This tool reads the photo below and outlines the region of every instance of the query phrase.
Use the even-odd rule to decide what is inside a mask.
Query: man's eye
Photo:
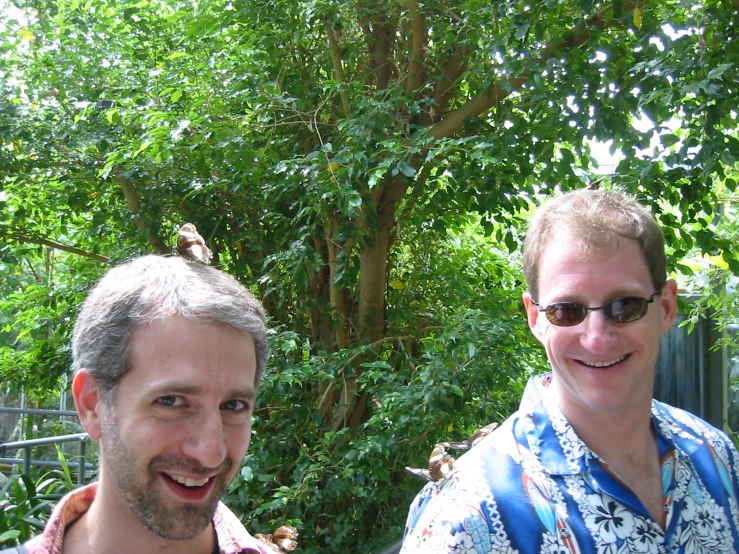
[[[175,395],[167,395],[169,396],[164,396],[157,399],[157,402],[161,405],[167,407],[176,407],[182,405],[182,399]]]
[[[246,403],[240,400],[229,400],[222,405],[222,409],[229,411],[239,411],[246,410],[248,407]]]

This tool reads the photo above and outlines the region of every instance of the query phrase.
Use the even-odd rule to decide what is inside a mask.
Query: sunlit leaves
[[[167,245],[181,222],[194,222],[216,255],[217,263],[258,292],[279,331],[262,411],[257,412],[253,473],[245,472],[235,494],[244,515],[259,513],[258,526],[283,511],[311,531],[307,549],[343,552],[362,549],[376,534],[398,534],[412,486],[402,478],[409,447],[445,432],[459,432],[511,406],[521,372],[540,361],[518,311],[521,283],[514,264],[527,217],[538,197],[604,180],[626,188],[655,210],[664,227],[672,262],[706,255],[736,271],[736,236],[716,223],[727,191],[736,190],[737,136],[737,10],[726,2],[650,2],[637,6],[588,0],[526,2],[465,0],[419,4],[415,13],[402,2],[251,0],[219,2],[68,0],[43,13],[28,5],[0,27],[0,168],[0,232],[18,231],[120,258],[152,251],[148,238],[159,237]],[[7,359],[31,371],[41,361],[59,369],[67,324],[53,325],[74,311],[77,292],[68,294],[70,282],[82,288],[103,270],[95,261],[68,262],[46,247],[3,239],[0,245],[8,303],[0,313]],[[341,404],[338,393],[355,377],[369,409],[352,429],[335,429],[318,404]],[[381,316],[372,342],[361,330],[360,308]],[[392,504],[394,522],[372,519],[384,528],[368,530],[359,523],[370,512],[383,513]],[[327,28],[335,34],[343,77],[337,74],[328,44]],[[412,17],[423,16],[423,45],[414,51]],[[599,160],[595,142],[608,142],[617,162]],[[420,72],[410,75],[411,61],[420,61]]]

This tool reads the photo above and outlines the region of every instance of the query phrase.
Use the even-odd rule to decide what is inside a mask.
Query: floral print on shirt
[[[662,466],[662,483],[666,520],[665,530],[658,525],[635,494],[581,441],[545,389],[546,375],[531,378],[518,412],[458,461],[457,468],[446,480],[426,485],[410,508],[401,554],[482,554],[493,553],[528,554],[674,554],[733,553],[739,551],[739,455],[726,435],[693,415],[653,400],[652,419]]]

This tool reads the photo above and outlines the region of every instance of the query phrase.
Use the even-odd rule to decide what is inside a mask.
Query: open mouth
[[[197,501],[205,499],[208,495],[213,487],[215,480],[214,476],[201,479],[194,479],[176,474],[164,472],[160,472],[160,474],[167,485],[177,496],[184,500],[191,501]]]
[[[610,361],[600,362],[586,362],[582,360],[578,360],[578,362],[588,367],[595,368],[606,368],[611,367],[623,361],[629,357],[629,355],[627,355]]]

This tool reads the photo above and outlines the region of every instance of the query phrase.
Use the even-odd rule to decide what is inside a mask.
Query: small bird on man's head
[[[204,238],[198,233],[194,224],[190,223],[185,223],[178,231],[176,248],[180,255],[191,260],[197,261],[208,264],[212,258],[212,253],[205,243]]]

